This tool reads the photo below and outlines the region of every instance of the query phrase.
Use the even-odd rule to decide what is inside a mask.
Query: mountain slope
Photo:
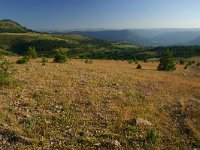
[[[133,44],[137,44],[145,46],[163,46],[182,45],[188,45],[189,42],[194,40],[195,39],[200,36],[200,30],[198,29],[169,29],[165,28],[167,29],[132,29],[118,30],[114,30],[94,31],[73,31],[68,33],[73,34],[79,34],[81,35],[90,37],[100,39],[111,41],[115,41],[119,42],[119,41],[132,43]],[[196,43],[195,44],[192,43],[194,46]]]
[[[154,38],[153,39],[155,45],[163,46],[172,45],[187,45],[188,42],[191,41],[196,38],[200,36],[200,31],[177,31],[175,32],[169,32],[163,33],[159,35]]]
[[[188,45],[200,45],[200,37],[197,37],[197,38],[189,42],[188,41]]]
[[[0,33],[22,33],[31,32],[31,30],[21,26],[21,25],[14,21],[10,20],[0,20]]]
[[[105,40],[119,42],[120,40],[120,42],[124,41],[125,42],[129,42],[135,44],[144,45],[148,45],[150,42],[151,41],[147,38],[142,37],[141,35],[135,32],[132,32],[128,30],[106,30],[104,31],[79,31],[69,32],[69,34],[78,34],[84,36],[100,39]]]

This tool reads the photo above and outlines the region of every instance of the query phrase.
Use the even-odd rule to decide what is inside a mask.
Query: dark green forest
[[[79,43],[75,42],[69,42],[62,40],[46,40],[42,39],[44,40],[21,41],[19,41],[15,43],[11,46],[11,51],[17,54],[22,55],[26,54],[28,47],[34,47],[39,55],[43,55],[46,56],[51,57],[54,55],[54,51],[57,49],[62,48],[66,48],[66,55],[71,58],[79,58],[100,59],[104,59],[125,60],[135,59],[140,60],[146,60],[152,58],[159,58],[162,54],[168,50],[171,51],[174,57],[185,57],[200,56],[200,46],[181,46],[159,47],[149,47],[127,48],[118,48],[111,43],[106,41],[94,39],[80,41]]]

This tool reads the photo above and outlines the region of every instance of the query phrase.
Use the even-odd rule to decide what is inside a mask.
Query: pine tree
[[[59,63],[63,63],[67,61],[66,51],[65,53],[62,49],[58,49],[60,50],[55,51],[54,60],[54,62]]]
[[[160,63],[157,69],[157,70],[170,71],[176,70],[176,68],[175,64],[173,60],[173,56],[172,51],[171,53],[168,49],[167,51],[160,59]]]
[[[30,58],[36,59],[37,57],[37,53],[34,47],[29,47],[27,52],[27,56]]]

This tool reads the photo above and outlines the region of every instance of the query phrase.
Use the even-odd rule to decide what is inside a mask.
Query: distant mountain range
[[[76,34],[89,37],[106,40],[110,41],[123,42],[128,42],[134,44],[142,45],[147,46],[161,46],[182,45],[200,45],[200,29],[127,29],[123,30],[113,30],[93,31],[73,31],[67,32],[65,33],[72,34]],[[63,32],[58,32],[61,33]]]
[[[110,41],[119,42],[126,42],[131,43],[136,45],[149,46],[163,46],[182,45],[180,46],[189,45],[200,45],[200,29],[169,29],[165,28],[167,29],[132,29],[116,30],[108,29],[110,30],[102,29],[97,29],[79,30],[73,31],[69,30],[63,31],[51,31],[48,33],[61,34],[75,34],[84,36],[94,38]],[[18,23],[14,21],[6,19],[4,20],[0,20],[0,33],[20,33],[33,32],[33,31],[22,26]]]
[[[150,44],[149,41],[150,43],[149,39],[142,36],[138,33],[136,32],[132,32],[128,30],[106,30],[104,31],[75,31],[67,33],[69,34],[76,34],[89,37],[100,39],[111,41],[124,42],[128,42],[141,45],[145,45]]]

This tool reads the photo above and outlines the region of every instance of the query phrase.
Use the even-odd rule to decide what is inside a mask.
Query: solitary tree
[[[36,59],[37,57],[37,53],[34,47],[29,47],[27,52],[27,56],[30,58]]]
[[[160,63],[158,67],[157,66],[157,70],[170,71],[176,70],[176,68],[175,64],[173,60],[173,56],[172,51],[171,53],[168,49],[167,52],[164,54],[163,55],[160,59]]]
[[[67,61],[67,59],[66,52],[61,49],[60,49],[56,51],[55,50],[54,61],[54,62],[59,63],[63,63]]]

